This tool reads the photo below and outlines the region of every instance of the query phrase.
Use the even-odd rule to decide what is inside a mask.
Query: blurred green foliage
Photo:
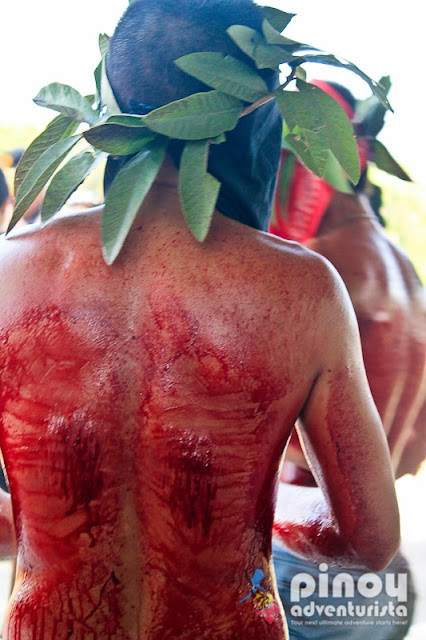
[[[422,282],[426,285],[426,186],[420,184],[405,182],[373,167],[369,171],[369,179],[382,189],[383,204],[381,212],[386,222],[386,232],[394,242],[404,249],[412,261]]]
[[[0,154],[9,152],[19,148],[25,149],[30,143],[39,133],[37,129],[31,126],[0,126]],[[10,169],[5,169],[4,174],[10,190],[13,193],[13,184],[14,170]]]
[[[0,126],[0,154],[17,148],[24,148],[41,132],[32,126],[31,126]]]

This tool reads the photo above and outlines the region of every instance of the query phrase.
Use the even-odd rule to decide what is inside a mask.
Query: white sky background
[[[417,0],[407,0],[398,4],[384,0],[356,0],[351,3],[340,0],[265,0],[266,3],[297,14],[285,34],[344,57],[360,67],[376,80],[390,74],[393,86],[389,97],[395,113],[388,113],[385,128],[379,137],[396,158],[411,174],[413,178],[426,185],[426,163],[423,158],[426,144],[424,101],[426,97],[426,85],[424,77],[425,45],[424,21],[421,15],[422,3]],[[92,72],[99,60],[97,41],[99,32],[111,34],[120,16],[127,6],[127,0],[74,0],[67,2],[60,0],[0,0],[1,99],[0,104],[0,124],[34,124],[41,127],[51,120],[55,113],[33,105],[32,100],[42,86],[57,81],[72,85],[83,93],[92,93],[94,88]],[[330,70],[322,65],[312,65],[308,70],[310,77],[330,78],[347,84],[358,97],[368,97],[369,88],[353,74],[346,72],[331,75]]]

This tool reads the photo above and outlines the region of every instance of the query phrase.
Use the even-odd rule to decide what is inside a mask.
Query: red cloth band
[[[297,160],[287,150],[282,150],[280,170],[280,176],[275,196],[274,209],[270,225],[270,232],[285,239],[297,241],[303,243],[315,236],[323,216],[335,191],[326,181],[318,177]],[[332,87],[325,81],[313,80],[309,82],[323,90],[337,101],[344,110],[351,122],[354,117],[354,110],[348,102]],[[369,141],[360,137],[357,141],[361,172],[365,170],[367,166],[369,151]]]
[[[301,163],[297,161],[293,165],[292,173],[289,177],[289,186],[286,193],[282,193],[282,186],[278,183],[274,205],[274,212],[271,220],[270,232],[280,237],[302,243],[313,237],[316,233],[323,216],[335,191],[326,181],[316,176]],[[282,150],[280,173],[284,170],[284,164],[290,162],[293,156],[287,150]]]

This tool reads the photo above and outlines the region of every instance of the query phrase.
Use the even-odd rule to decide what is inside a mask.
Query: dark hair
[[[0,207],[3,206],[3,205],[9,196],[9,191],[8,186],[3,172],[0,168]]]
[[[363,193],[366,189],[368,185],[368,168],[366,168],[361,172],[360,177],[358,183],[355,185],[353,185],[353,189],[355,193]]]
[[[387,225],[386,221],[382,215],[381,210],[383,202],[382,193],[382,189],[378,186],[370,183],[369,198],[370,204],[374,213],[376,216],[378,221],[382,227],[386,227]]]
[[[173,62],[178,58],[189,53],[212,50],[235,56],[253,67],[253,62],[234,43],[226,32],[231,25],[242,24],[260,32],[264,16],[262,10],[250,0],[139,0],[130,5],[121,18],[111,39],[107,59],[107,74],[118,104],[124,112],[134,112],[134,103],[143,103],[153,107],[162,105],[210,88],[181,70]],[[266,75],[272,76],[273,72],[267,70]]]
[[[215,51],[234,56],[255,69],[254,62],[236,46],[226,31],[232,25],[241,24],[262,33],[263,11],[250,0],[138,0],[129,6],[118,24],[111,40],[107,58],[107,74],[118,104],[123,111],[144,114],[154,108],[210,88],[179,69],[174,63],[177,58],[193,52]],[[209,154],[208,171],[222,183],[216,208],[228,217],[259,230],[267,230],[269,221],[279,164],[282,132],[282,120],[276,104],[273,100],[240,120],[236,128],[226,134],[226,142],[211,147]],[[109,156],[104,177],[104,191],[106,195],[114,178],[129,158]],[[271,92],[279,86],[279,74],[275,70],[258,70]],[[183,146],[181,141],[171,140],[167,149],[178,167]]]

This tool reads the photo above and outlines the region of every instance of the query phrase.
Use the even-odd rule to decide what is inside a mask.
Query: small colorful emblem
[[[239,605],[252,598],[256,608],[256,616],[265,619],[268,624],[272,624],[279,615],[280,611],[279,607],[272,594],[265,589],[261,584],[264,579],[264,572],[260,569],[256,569],[253,576],[250,580],[251,586],[249,594],[239,601]]]

